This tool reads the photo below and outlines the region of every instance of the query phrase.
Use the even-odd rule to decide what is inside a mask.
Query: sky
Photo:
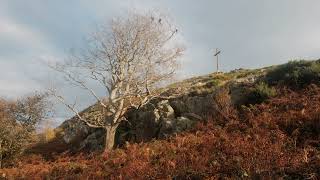
[[[84,0],[0,0],[0,97],[11,98],[17,98],[34,91],[47,89],[48,81],[56,78],[63,94],[71,101],[77,96],[80,109],[85,107],[94,102],[93,98],[88,96],[85,92],[69,87],[47,68],[45,61],[57,61],[65,59],[70,49],[77,49],[83,46],[85,38],[100,24],[131,10],[140,11],[159,10],[170,14],[177,26],[186,48],[186,52],[181,59],[181,68],[178,75],[181,79],[193,76],[207,74],[215,71],[215,65],[213,54],[215,48],[219,48],[222,52],[220,57],[222,70],[227,71],[238,68],[255,68],[284,63],[290,60],[299,59],[315,59],[320,57],[320,0],[314,0],[209,0]],[[64,111],[62,106],[58,106],[57,120],[71,115]]]

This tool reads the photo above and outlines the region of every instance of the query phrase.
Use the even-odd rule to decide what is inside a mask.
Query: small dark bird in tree
[[[159,18],[158,23],[161,24],[162,20],[163,19]]]
[[[176,34],[178,31],[178,29],[176,29],[175,32]]]

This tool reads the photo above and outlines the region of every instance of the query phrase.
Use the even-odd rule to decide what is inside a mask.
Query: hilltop
[[[15,167],[0,170],[0,174],[7,178],[42,179],[107,179],[188,179],[251,178],[317,179],[320,175],[320,60],[314,61],[296,61],[277,66],[253,70],[238,69],[227,73],[205,75],[185,80],[166,87],[165,96],[154,100],[150,104],[138,111],[128,111],[127,116],[128,122],[123,123],[119,128],[117,134],[118,149],[102,155],[98,153],[103,147],[102,131],[92,129],[77,121],[75,117],[66,121],[54,131],[55,136],[47,142],[39,144],[31,148]],[[82,112],[85,117],[92,118],[100,116],[98,107],[94,105],[89,107]]]

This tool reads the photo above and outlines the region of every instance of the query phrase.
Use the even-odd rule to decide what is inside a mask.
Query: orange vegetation
[[[229,111],[237,114],[226,114],[222,117],[210,118],[206,124],[199,124],[194,130],[180,134],[165,140],[156,140],[152,142],[137,144],[128,144],[122,149],[118,149],[103,155],[96,154],[84,155],[61,155],[50,161],[36,155],[25,157],[23,161],[19,162],[15,168],[4,169],[0,170],[0,175],[14,179],[20,178],[31,179],[152,179],[191,179],[248,178],[252,179],[257,178],[268,179],[272,178],[305,179],[315,179],[320,178],[320,88],[312,85],[305,89],[297,91],[285,89],[278,90],[278,96],[271,99],[265,103],[236,111]]]

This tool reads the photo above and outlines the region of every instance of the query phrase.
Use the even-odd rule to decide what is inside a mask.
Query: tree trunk
[[[109,126],[105,128],[106,132],[105,137],[105,147],[104,151],[107,152],[113,149],[115,144],[115,140],[116,130],[118,126],[119,125],[112,125],[114,126]]]

